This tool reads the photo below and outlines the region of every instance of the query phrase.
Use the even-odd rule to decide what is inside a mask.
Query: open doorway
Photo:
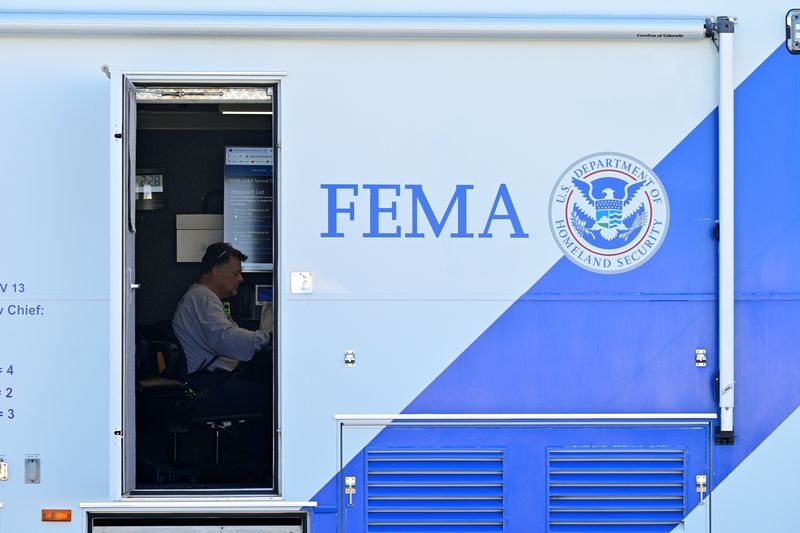
[[[277,85],[158,84],[128,82],[125,118],[128,164],[126,261],[133,291],[126,308],[125,401],[125,463],[127,492],[216,492],[223,491],[275,493],[277,485],[277,377],[274,331],[276,311],[272,298],[275,269],[275,118]],[[234,295],[221,296],[227,318],[243,329],[268,331],[271,340],[260,346],[247,367],[234,361],[229,369],[221,370],[225,353],[214,353],[214,373],[225,376],[199,386],[192,378],[198,370],[191,362],[191,348],[176,335],[171,323],[180,299],[205,271],[202,259],[209,245],[226,241],[249,258],[241,263],[243,279]],[[256,400],[234,409],[205,409],[205,399],[221,395],[229,376],[241,377],[243,367]]]

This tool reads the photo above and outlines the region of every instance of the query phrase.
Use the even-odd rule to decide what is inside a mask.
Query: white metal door
[[[135,452],[135,327],[136,320],[135,305],[136,275],[135,255],[136,211],[135,176],[136,172],[136,89],[127,78],[123,78],[123,160],[122,184],[124,192],[123,223],[124,271],[123,292],[122,296],[123,304],[123,426],[123,493],[130,493],[135,487],[135,473],[136,469]]]

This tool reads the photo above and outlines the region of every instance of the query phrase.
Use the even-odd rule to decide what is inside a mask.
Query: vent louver
[[[610,449],[550,449],[548,455],[549,531],[577,533],[608,531],[646,531],[651,532],[670,531],[683,520],[685,509],[685,454],[684,450],[611,448]]]
[[[368,532],[490,532],[503,531],[504,477],[503,452],[498,450],[370,450],[367,456],[368,478]]]

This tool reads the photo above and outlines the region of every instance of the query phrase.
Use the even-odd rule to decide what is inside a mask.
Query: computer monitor
[[[261,284],[257,284],[255,287],[255,306],[261,306],[264,302],[273,302],[273,288],[271,285]]]

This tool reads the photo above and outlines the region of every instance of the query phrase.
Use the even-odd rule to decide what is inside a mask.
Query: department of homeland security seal
[[[669,207],[666,193],[660,180],[650,168],[635,158],[619,153],[598,153],[582,158],[567,168],[555,185],[549,204],[551,229],[556,242],[571,261],[590,271],[606,274],[622,273],[638,267],[652,258],[665,239],[669,222]]]

